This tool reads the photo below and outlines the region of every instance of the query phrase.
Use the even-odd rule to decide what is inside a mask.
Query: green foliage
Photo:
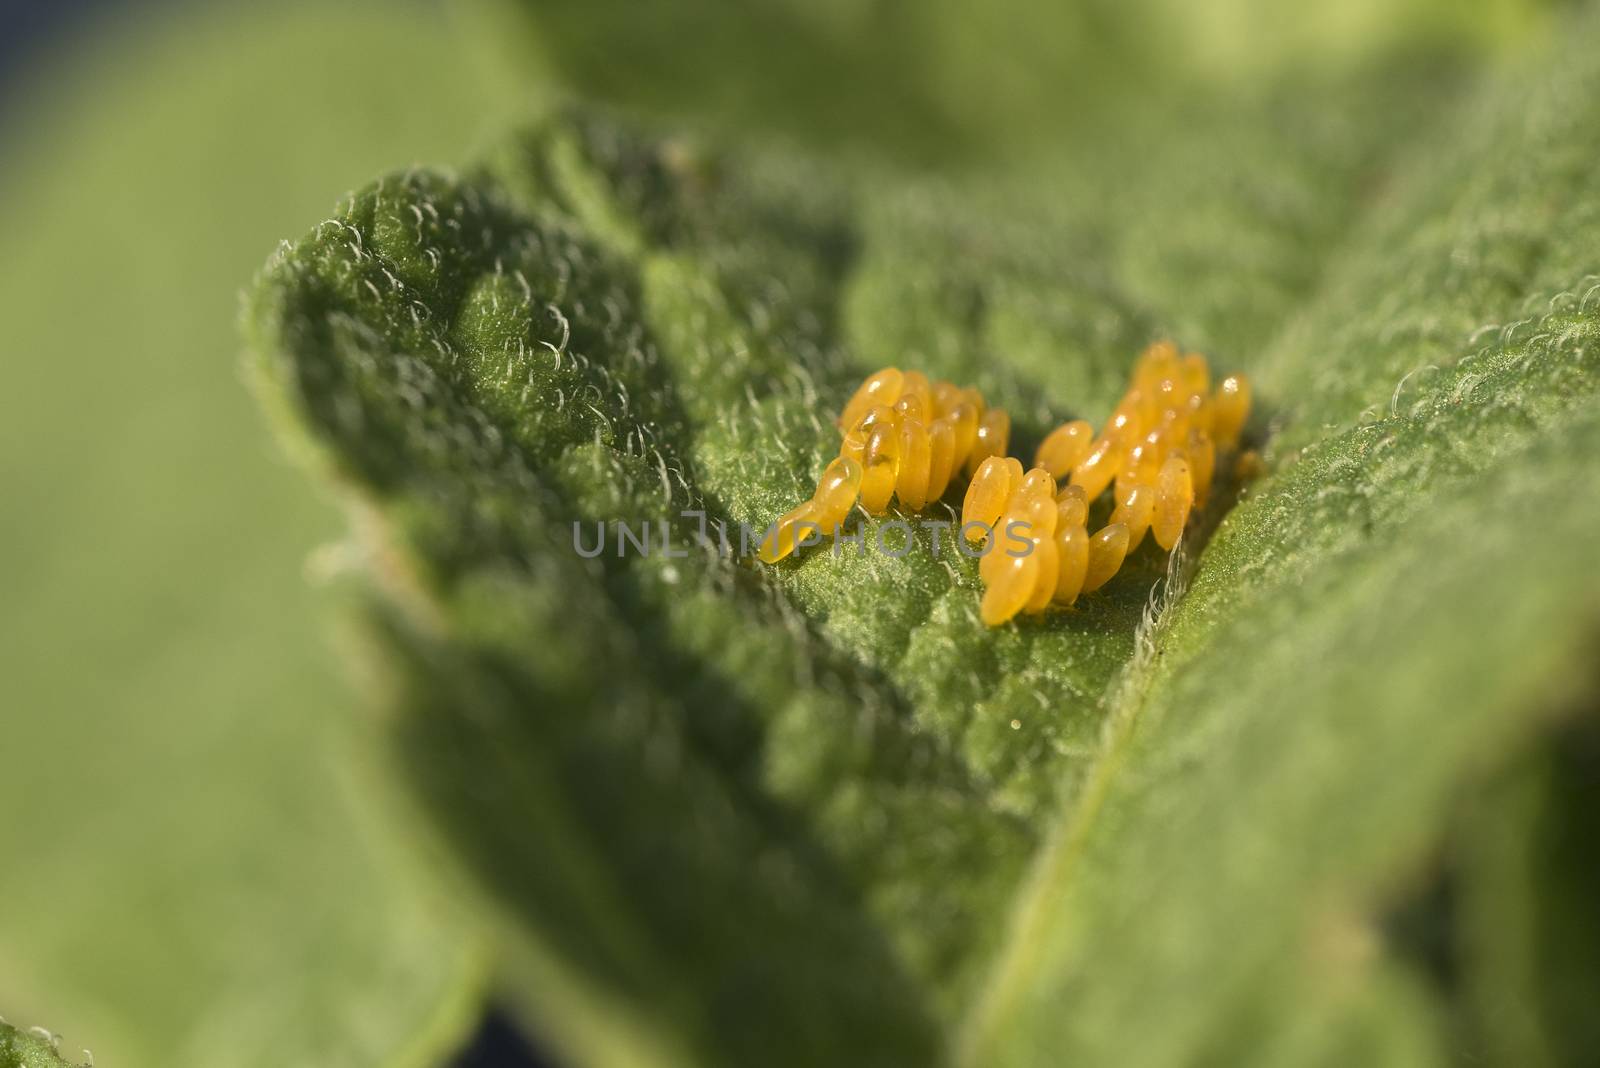
[[[275,262],[250,300],[255,372],[284,429],[338,482],[377,584],[370,606],[387,754],[502,934],[504,992],[583,1063],[1397,1063],[1583,1064],[1596,1059],[1593,798],[1594,474],[1600,68],[1592,20],[1472,90],[1463,57],[1527,38],[1539,4],[1344,3],[1286,23],[1261,4],[765,4],[717,10],[687,0],[657,6],[541,3],[529,26],[552,86],[675,117],[667,133],[583,109],[498,143],[463,177],[420,168],[373,184]],[[11,364],[0,400],[1,553],[8,758],[0,783],[0,1012],[55,1025],[114,1065],[369,1064],[429,1060],[469,1022],[480,995],[476,944],[388,839],[349,722],[300,569],[331,519],[268,460],[236,381],[233,292],[271,242],[380,166],[452,159],[511,97],[486,93],[428,15],[315,7],[99,44],[72,90],[7,115],[0,319]],[[812,555],[766,570],[715,557],[579,560],[570,521],[665,519],[687,545],[693,507],[726,524],[766,522],[805,492],[833,445],[826,419],[864,370],[910,362],[978,384],[1016,413],[1022,454],[1062,415],[1103,416],[1139,344],[1165,332],[1258,376],[1272,476],[1212,512],[1175,570],[1150,549],[1079,610],[990,633],[977,625],[974,567],[921,534],[908,558]],[[930,178],[837,159],[838,143],[966,168]],[[59,1064],[48,1041],[0,1026],[0,1064]]]
[[[1313,96],[1229,89],[1128,125],[1093,156],[936,180],[639,128],[589,111],[561,113],[503,144],[465,176],[414,168],[369,185],[265,269],[246,317],[262,395],[293,443],[355,503],[376,564],[372,627],[394,679],[387,733],[399,770],[491,901],[506,936],[511,993],[579,1056],[672,1063],[1437,1063],[1455,1043],[1506,1056],[1565,1028],[1533,1009],[1532,1036],[1483,1039],[1483,964],[1523,951],[1496,931],[1483,880],[1515,880],[1526,918],[1546,883],[1514,849],[1487,849],[1450,867],[1451,890],[1480,903],[1463,936],[1490,948],[1437,974],[1404,933],[1470,792],[1502,752],[1533,747],[1558,702],[1585,704],[1595,607],[1597,273],[1600,54],[1593,19],[1452,105],[1448,67],[1331,79]],[[1171,567],[1149,546],[1080,609],[991,631],[978,625],[975,566],[918,532],[906,558],[816,551],[767,570],[709,552],[586,560],[573,551],[573,522],[659,520],[686,547],[699,510],[726,527],[765,523],[804,494],[836,442],[827,420],[865,370],[893,361],[972,382],[1013,411],[1022,455],[1062,415],[1103,418],[1138,346],[1167,331],[1259,377],[1274,470]],[[1563,974],[1593,979],[1593,946],[1561,948]],[[1536,956],[1522,959],[1517,996],[1544,1003]],[[1594,881],[1581,870],[1557,885],[1573,901]],[[1574,1031],[1552,1053],[1593,1054]]]
[[[1600,1046],[1592,1006],[1600,981],[1600,956],[1592,952],[1600,939],[1593,902],[1600,891],[1594,821],[1600,736],[1593,715],[1563,725],[1506,763],[1467,804],[1452,841],[1451,857],[1462,889],[1453,919],[1460,953],[1468,964],[1464,997],[1470,1005],[1469,1026],[1494,1063],[1539,1066],[1586,1063]]]
[[[36,1031],[28,1032],[21,1031],[0,1020],[0,1068],[68,1068],[68,1062],[61,1058],[54,1042],[48,1037]]]
[[[1220,89],[1280,82],[1286,74],[1342,77],[1387,51],[1450,49],[1480,54],[1506,49],[1542,22],[1549,4],[1543,0],[1351,0],[1286,8],[1269,0],[1217,0],[1201,5],[1175,0],[1076,0],[1072,3],[1000,0],[976,4],[937,0],[776,0],[734,5],[697,0],[659,0],[645,5],[615,0],[480,0],[490,14],[491,36],[515,73],[563,92],[693,123],[735,127],[756,138],[777,135],[819,143],[831,153],[843,148],[890,153],[912,161],[970,164],[1115,140],[1123,123]]]
[[[137,29],[117,22],[24,78],[8,70],[0,171],[0,343],[7,381],[0,391],[0,705],[0,1014],[64,1033],[63,1049],[92,1048],[102,1066],[402,1065],[433,1057],[475,1022],[482,967],[472,936],[424,889],[352,771],[372,762],[350,744],[349,695],[322,619],[329,601],[304,581],[308,553],[338,531],[338,515],[306,492],[274,452],[239,378],[237,296],[265,250],[349,186],[411,152],[444,159],[465,151],[479,96],[468,65],[441,61],[438,19],[370,9],[211,13],[186,5]]]
[[[1308,444],[1225,523],[1157,638],[1162,655],[1127,708],[1092,804],[1070,813],[1010,960],[992,991],[987,1041],[1025,1061],[1069,1049],[1092,1058],[1111,1048],[1142,1063],[1166,1063],[1257,1018],[1294,1020],[1264,1007],[1328,980],[1314,941],[1329,924],[1369,923],[1375,895],[1418,857],[1466,774],[1534,723],[1539,705],[1591,687],[1582,651],[1593,635],[1596,582],[1589,551],[1595,522],[1596,424],[1595,175],[1565,158],[1593,156],[1600,68],[1582,35],[1466,109],[1448,133],[1455,146],[1418,170],[1370,222],[1304,315],[1266,351],[1263,375],[1285,426],[1281,442]],[[1161,1028],[1100,1030],[1100,1022],[1129,1020],[1141,1002],[1165,1005]],[[1068,1003],[1095,1026],[1066,1035],[1048,1025]],[[1205,1004],[1183,996],[1201,982],[1209,992]]]

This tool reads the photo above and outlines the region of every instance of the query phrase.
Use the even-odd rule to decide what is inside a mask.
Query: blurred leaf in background
[[[1513,756],[1465,806],[1452,849],[1460,894],[1455,910],[1466,986],[1462,993],[1491,1063],[1537,1066],[1576,1065],[1591,1063],[1600,1047],[1600,1020],[1593,1011],[1600,985],[1600,914],[1594,907],[1600,888],[1600,829],[1593,815],[1600,810],[1600,717],[1595,714],[1591,697],[1541,743]]]
[[[1038,0],[920,0],[767,0],[733,5],[697,0],[486,0],[481,6],[501,55],[528,80],[657,117],[736,126],[755,137],[782,135],[813,141],[829,152],[844,149],[896,156],[913,162],[969,165],[1053,152],[1094,153],[1096,138],[1115,138],[1126,114],[1158,111],[1201,94],[1279,84],[1288,76],[1332,77],[1411,48],[1460,50],[1481,55],[1502,52],[1527,36],[1551,5],[1547,0],[1355,0],[1287,6],[1267,0],[1223,0],[1202,4],[1173,0],[1042,2]]]
[[[577,107],[513,135],[464,176],[419,169],[380,178],[268,266],[248,321],[270,405],[303,455],[350,496],[375,547],[374,627],[391,645],[396,766],[497,906],[507,995],[578,1058],[599,1063],[1427,1064],[1548,1049],[1551,1064],[1594,1059],[1562,993],[1531,979],[1546,959],[1591,982],[1600,947],[1497,939],[1483,878],[1520,887],[1521,921],[1594,888],[1592,868],[1549,864],[1548,850],[1464,849],[1477,836],[1469,795],[1549,761],[1553,725],[1592,715],[1596,580],[1600,190],[1588,162],[1600,152],[1600,26],[1592,14],[1556,24],[1508,8],[1356,7],[1351,34],[1268,28],[1241,70],[1195,35],[1198,73],[1179,61],[1156,108],[1124,110],[1121,80],[1096,78],[1082,105],[1113,139],[1066,136],[1028,164],[931,175],[835,158],[836,138],[880,136],[873,110],[820,120],[776,103],[813,9],[766,6],[697,38],[694,5],[657,7],[640,22],[557,6],[528,9],[556,73],[621,104],[688,116],[699,137]],[[673,518],[688,507],[730,524],[763,524],[802,496],[836,439],[826,420],[866,370],[897,361],[975,384],[1014,413],[1020,455],[1063,415],[1106,416],[1137,347],[1165,331],[1259,377],[1275,467],[1172,578],[1153,551],[1077,611],[990,632],[976,621],[975,565],[918,543],[905,559],[819,552],[758,572],[712,557],[579,560],[570,523]],[[972,88],[950,64],[924,82],[849,33],[846,78],[882,73],[889,101]],[[1160,4],[1093,38],[1138,72],[1161,69]],[[1498,840],[1535,825],[1558,841],[1582,792],[1564,779]],[[797,131],[824,149],[775,148],[748,123]],[[1502,990],[1481,972],[1498,958],[1522,967]],[[718,91],[772,75],[747,105]],[[1528,1000],[1516,1026],[1504,1026],[1497,996]],[[1417,929],[1475,952],[1435,955]],[[969,128],[934,105],[928,131]],[[685,62],[645,45],[682,38]]]
[[[0,1008],[15,1024],[45,1024],[115,1065],[369,1065],[429,1061],[473,1024],[481,964],[469,927],[417,883],[371,800],[352,790],[349,687],[330,645],[323,600],[305,581],[306,557],[340,522],[278,459],[239,377],[236,297],[272,244],[328,209],[341,190],[398,161],[458,158],[491,114],[483,84],[440,16],[405,5],[301,5],[268,11],[183,4],[106,19],[90,39],[69,42],[7,87],[0,136],[0,342],[6,365],[0,397],[0,679],[4,679],[0,829]]]

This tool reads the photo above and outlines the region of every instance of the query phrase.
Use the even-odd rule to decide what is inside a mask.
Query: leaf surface
[[[67,1068],[68,1062],[61,1058],[55,1045],[49,1037],[36,1031],[23,1032],[0,1020],[0,1068]]]
[[[1321,106],[1265,93],[1211,98],[1099,154],[1018,174],[926,180],[638,129],[594,112],[565,112],[509,140],[464,176],[416,169],[379,179],[266,267],[248,317],[263,393],[298,449],[357,501],[378,560],[374,621],[397,678],[391,736],[398,763],[511,932],[510,968],[554,1035],[582,1055],[676,1063],[1049,1063],[1432,1062],[1442,1051],[1440,994],[1369,922],[1400,875],[1434,847],[1455,795],[1502,742],[1537,730],[1553,685],[1574,682],[1597,591],[1585,560],[1594,477],[1594,182],[1593,25],[1578,22],[1569,41],[1454,108],[1439,105],[1448,77],[1355,78]],[[1166,331],[1260,377],[1275,471],[1226,515],[1226,493],[1173,568],[1150,547],[1080,609],[991,631],[978,624],[976,566],[916,527],[908,554],[819,550],[766,570],[693,545],[696,512],[737,536],[801,500],[837,441],[829,419],[865,371],[894,362],[975,384],[1013,412],[1022,456],[1064,415],[1104,419],[1138,347]],[[573,539],[615,521],[658,523],[684,555],[580,555]],[[858,519],[868,544],[891,524]]]

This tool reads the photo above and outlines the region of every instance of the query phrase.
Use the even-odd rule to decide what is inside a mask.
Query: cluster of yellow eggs
[[[1113,576],[1134,544],[1128,516],[1118,517],[1091,537],[1087,532],[1088,498],[1083,486],[1069,484],[1058,492],[1055,478],[1041,466],[1025,472],[1015,457],[991,458],[980,467],[969,486],[962,510],[963,535],[970,541],[991,540],[978,568],[985,588],[979,614],[985,623],[994,627],[1020,613],[1041,613],[1052,604],[1071,605],[1081,593],[1093,592]]]
[[[1024,473],[1019,462],[1009,458],[987,462],[976,472],[963,502],[962,531],[971,540],[993,539],[979,567],[985,590],[979,613],[986,625],[999,625],[1019,613],[1040,613],[1052,604],[1069,604],[1108,581],[1149,532],[1164,550],[1173,550],[1196,502],[1203,502],[1212,483],[1218,451],[1235,448],[1249,411],[1250,389],[1244,376],[1230,375],[1213,388],[1209,364],[1200,354],[1182,355],[1170,341],[1150,345],[1137,363],[1129,388],[1098,437],[1086,420],[1069,421],[1048,434],[1037,451],[1034,468]],[[1114,503],[1109,522],[1092,536],[1086,530],[1089,504],[1111,487]],[[1058,478],[1069,482],[1057,493]]]
[[[1213,387],[1207,360],[1164,341],[1151,345],[1138,360],[1129,388],[1098,436],[1086,420],[1068,421],[1043,439],[1031,470],[1006,454],[1011,424],[1004,410],[987,408],[978,392],[889,367],[869,377],[847,403],[837,425],[844,434],[839,456],[828,465],[812,498],[779,519],[757,553],[768,564],[793,553],[802,525],[835,530],[858,500],[870,514],[883,514],[893,498],[911,512],[941,498],[958,473],[970,477],[962,509],[962,534],[969,542],[989,542],[979,568],[985,590],[979,614],[987,625],[999,625],[1020,613],[1041,613],[1053,604],[1068,605],[1107,582],[1148,533],[1168,552],[1176,545],[1196,502],[1203,503],[1211,485],[1219,452],[1235,448],[1249,412],[1250,390],[1245,377],[1231,374]],[[1091,536],[1086,529],[1091,504],[1107,489],[1113,489],[1113,507],[1108,523]]]
[[[1011,423],[1004,409],[988,408],[980,392],[944,381],[932,382],[922,372],[885,368],[869,377],[847,403],[837,423],[843,434],[839,455],[826,467],[812,498],[778,519],[758,550],[758,558],[770,564],[793,553],[804,526],[830,532],[842,522],[858,499],[869,514],[882,515],[896,497],[904,509],[915,512],[942,498],[955,475],[970,475],[986,458],[1006,453]]]

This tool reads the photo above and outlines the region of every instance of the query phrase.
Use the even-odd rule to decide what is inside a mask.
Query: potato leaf
[[[263,395],[297,449],[354,501],[377,562],[373,622],[392,671],[390,738],[399,767],[502,920],[514,989],[567,1048],[603,1062],[634,1057],[660,1063],[1312,1063],[1425,1061],[1441,1055],[1442,997],[1377,923],[1399,879],[1433,851],[1459,791],[1505,741],[1536,731],[1555,690],[1576,687],[1592,616],[1596,349],[1594,145],[1600,72],[1592,22],[1578,22],[1565,43],[1450,109],[1403,74],[1350,81],[1321,106],[1247,95],[1193,108],[1067,165],[935,181],[643,130],[588,111],[562,113],[511,139],[463,176],[418,168],[379,179],[265,268],[247,320]],[[1104,418],[1137,347],[1167,330],[1262,378],[1273,474],[1219,500],[1176,561],[1147,547],[1111,586],[1073,611],[990,631],[978,623],[976,565],[914,526],[908,553],[814,550],[772,569],[729,558],[696,534],[764,524],[804,495],[837,441],[829,418],[864,371],[893,362],[972,382],[1013,411],[1022,455],[1063,415]],[[616,520],[650,527],[657,552],[579,552]],[[891,521],[856,520],[863,542],[900,546]]]

